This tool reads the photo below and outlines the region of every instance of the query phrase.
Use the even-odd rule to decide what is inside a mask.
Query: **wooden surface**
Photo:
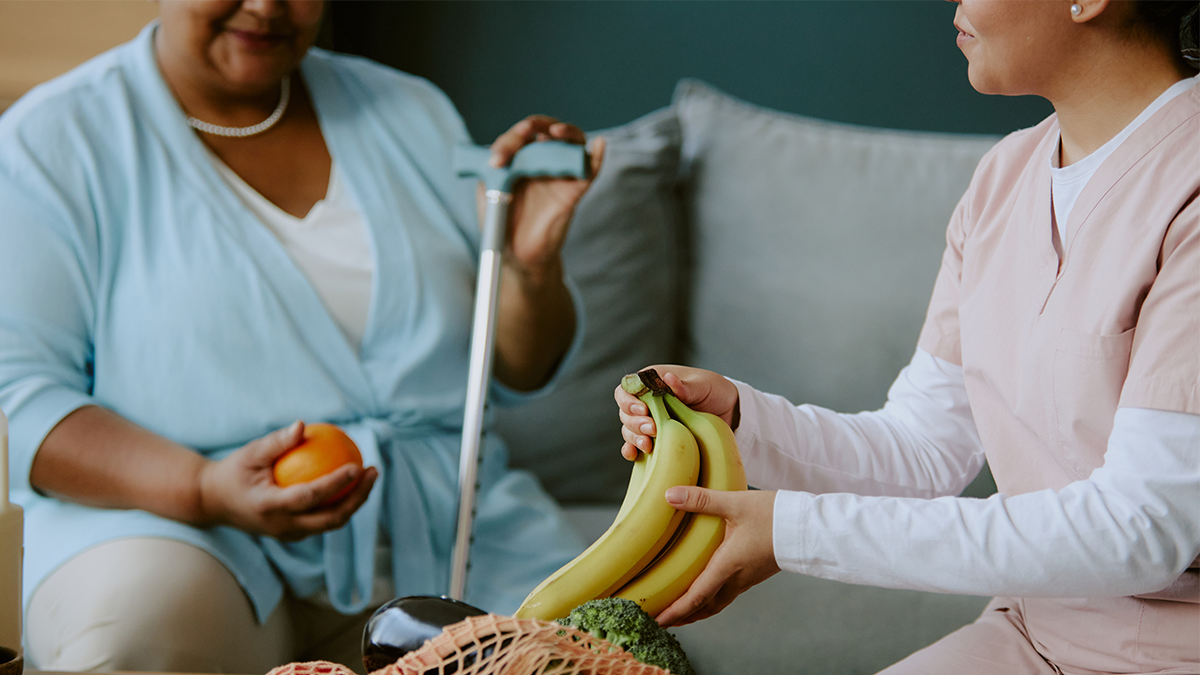
[[[150,21],[157,16],[158,4],[144,0],[0,0],[0,112],[35,85],[63,73],[108,49],[132,38]]]

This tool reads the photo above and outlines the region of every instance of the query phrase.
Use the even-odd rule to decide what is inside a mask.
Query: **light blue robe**
[[[82,550],[110,539],[159,535],[192,543],[221,559],[245,588],[261,621],[276,607],[287,584],[301,598],[326,589],[336,609],[352,613],[368,606],[379,525],[390,532],[393,575],[397,595],[446,593],[457,506],[457,473],[478,240],[473,183],[452,176],[451,146],[469,137],[450,100],[428,82],[361,59],[311,50],[301,65],[328,147],[366,221],[375,266],[369,319],[359,353],[350,346],[312,287],[270,232],[246,209],[223,180],[162,79],[152,50],[153,23],[138,38],[33,91],[0,116],[0,407],[10,417],[12,498],[25,509],[24,602],[51,571]],[[341,424],[382,474],[368,501],[345,528],[288,545],[226,527],[197,529],[139,511],[93,509],[48,498],[30,488],[29,474],[34,454],[48,432],[69,412],[94,403],[214,459],[297,419]],[[508,471],[502,441],[487,435],[466,600],[488,611],[512,612],[531,588],[583,549],[556,506],[529,474]],[[525,396],[496,385],[493,403],[515,403]]]

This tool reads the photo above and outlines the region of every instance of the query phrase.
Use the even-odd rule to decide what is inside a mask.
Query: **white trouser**
[[[371,610],[356,616],[344,616],[330,609],[286,595],[265,623],[259,624],[247,597],[231,573],[211,555],[189,544],[169,539],[135,538],[109,542],[86,550],[51,574],[34,593],[26,615],[27,660],[32,668],[49,671],[136,671],[265,673],[275,666],[294,661],[329,660],[362,672],[361,633]]]

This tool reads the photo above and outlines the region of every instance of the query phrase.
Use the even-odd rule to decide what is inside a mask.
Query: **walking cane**
[[[557,141],[545,141],[524,146],[514,156],[508,167],[489,166],[490,150],[482,146],[464,145],[455,148],[454,167],[459,177],[475,177],[482,181],[485,189],[486,209],[483,225],[469,359],[469,374],[463,424],[458,483],[459,497],[456,537],[453,549],[449,594],[455,600],[464,600],[477,492],[477,475],[487,395],[491,375],[500,270],[513,187],[519,180],[527,178],[586,178],[588,171],[587,153],[584,146]]]

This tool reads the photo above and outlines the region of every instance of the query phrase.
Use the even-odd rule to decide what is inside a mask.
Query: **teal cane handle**
[[[454,148],[453,166],[458,176],[463,178],[476,177],[484,182],[485,188],[511,194],[513,185],[522,178],[564,178],[583,179],[589,176],[586,146],[558,141],[545,141],[530,144],[521,148],[512,159],[509,166],[497,168],[489,165],[491,153],[489,148],[470,144],[462,144]]]

